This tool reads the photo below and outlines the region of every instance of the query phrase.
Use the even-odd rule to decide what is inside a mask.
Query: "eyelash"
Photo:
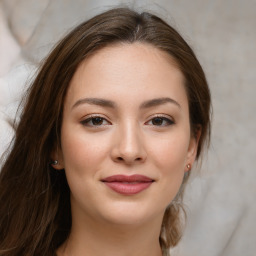
[[[98,128],[99,127],[104,125],[100,124],[101,125],[88,124],[91,122],[95,119],[98,118],[103,122],[104,122],[104,120],[108,122],[109,124],[106,125],[111,125],[111,123],[105,119],[105,118],[98,115],[94,115],[96,116],[90,116],[90,117],[85,119],[80,122],[83,126],[92,127]],[[152,122],[153,120],[158,118],[165,122],[167,123],[164,125],[154,125],[152,126],[160,127],[164,127],[169,126],[175,124],[175,122],[171,119],[161,115],[156,115],[158,116],[155,116],[145,123],[151,122],[150,121]]]
[[[164,127],[169,126],[175,124],[175,122],[171,119],[161,115],[157,115],[155,116],[145,123],[148,123],[150,121],[152,122],[153,120],[158,118],[161,119],[161,120],[166,122],[166,124],[164,125],[155,125],[153,126],[160,127]]]
[[[111,123],[106,120],[106,119],[102,117],[97,115],[92,115],[94,116],[90,116],[90,117],[85,119],[80,122],[82,125],[89,127],[96,127],[94,128],[99,127],[103,125],[94,125],[92,124],[88,125],[89,122],[94,121],[92,120],[98,118],[100,119],[104,121],[104,120],[108,122],[109,123]]]

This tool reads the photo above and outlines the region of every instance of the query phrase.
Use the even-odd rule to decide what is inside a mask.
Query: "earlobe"
[[[54,169],[59,170],[64,169],[63,165],[58,162],[60,161],[56,160],[53,160],[51,163],[51,165]]]
[[[195,160],[197,155],[198,144],[200,139],[201,133],[201,126],[198,126],[196,132],[191,136],[188,150],[187,159],[186,167],[186,171],[190,171]]]
[[[54,150],[51,155],[51,159],[52,159],[50,163],[53,168],[57,170],[65,169],[64,168],[63,159],[62,155],[61,150],[57,149],[58,150]]]
[[[55,161],[52,161],[51,165],[57,165],[58,164],[58,160],[53,160]]]

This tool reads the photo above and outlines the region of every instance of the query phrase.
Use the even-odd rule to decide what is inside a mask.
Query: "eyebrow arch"
[[[158,98],[150,100],[149,100],[145,102],[140,105],[140,108],[148,108],[161,105],[166,103],[170,103],[174,104],[180,108],[181,108],[181,106],[178,102],[173,99],[166,97],[162,98]]]
[[[82,104],[98,105],[99,106],[111,108],[116,108],[116,104],[112,101],[104,99],[98,98],[85,98],[78,100],[72,107],[72,109]],[[146,101],[141,104],[139,108],[142,109],[148,108],[161,105],[166,103],[170,103],[174,104],[180,108],[181,108],[181,106],[178,102],[173,99],[166,97],[164,98],[158,98]]]
[[[116,104],[112,101],[104,99],[98,98],[85,98],[78,100],[72,107],[72,109],[78,106],[78,105],[85,104],[96,105],[104,107],[115,108],[116,106]]]

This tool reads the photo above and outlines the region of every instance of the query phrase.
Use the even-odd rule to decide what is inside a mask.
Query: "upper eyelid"
[[[103,115],[99,114],[89,114],[87,115],[82,117],[81,120],[82,121],[92,118],[99,117],[104,119],[108,121],[109,122],[111,121],[108,120],[109,118]]]
[[[88,115],[84,117],[80,120],[80,123],[84,126],[86,126],[86,122],[87,124],[86,120],[87,121],[90,122],[93,118],[97,118],[97,117],[101,118],[106,121],[107,121],[108,124],[100,125],[88,125],[88,127],[100,128],[102,126],[111,125],[112,123],[106,118],[98,114],[90,114],[92,115]]]
[[[158,116],[159,118],[164,119],[162,120],[168,123],[168,125],[172,125],[176,123],[175,122],[173,119],[164,117],[165,116]],[[155,117],[154,117],[150,119],[146,122],[144,123],[146,124],[153,121],[153,119],[157,118],[157,116]],[[161,127],[160,125],[159,127]]]
[[[159,117],[160,118],[165,118],[170,120],[174,122],[175,122],[174,118],[171,116],[167,114],[153,114],[155,115],[150,115],[152,116],[148,117],[148,121],[147,122],[152,119],[155,118]]]
[[[170,115],[164,114],[155,114],[151,116],[150,116],[145,123],[147,123],[153,119],[158,117],[161,118],[169,120],[173,123],[175,124],[175,120]],[[89,115],[88,115],[82,118],[81,123],[85,122],[86,120],[98,117],[103,119],[107,121],[108,123],[113,124],[108,120],[109,119],[105,117],[100,114],[91,114]]]
[[[174,118],[171,116],[167,114],[163,114],[157,113],[158,114],[154,114],[148,117],[147,119],[148,121],[152,119],[157,117],[170,119],[171,120],[174,122]],[[105,119],[110,122],[108,119],[110,118],[105,116],[104,115],[95,113],[96,114],[90,114],[82,117],[81,120],[81,121],[91,118],[95,117],[99,117]]]

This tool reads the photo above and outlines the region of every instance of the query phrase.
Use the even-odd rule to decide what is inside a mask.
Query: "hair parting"
[[[198,144],[197,159],[201,154],[210,137],[210,91],[203,70],[194,53],[177,31],[155,15],[145,12],[139,13],[127,8],[117,8],[105,12],[94,17],[78,26],[59,42],[42,64],[37,76],[31,85],[16,132],[15,139],[11,150],[3,165],[0,175],[0,256],[55,255],[57,248],[66,241],[70,232],[71,224],[70,193],[64,170],[57,171],[51,167],[51,154],[53,150],[61,146],[60,139],[62,119],[63,105],[68,87],[73,76],[79,65],[87,58],[101,49],[114,44],[125,43],[129,44],[137,42],[151,45],[168,54],[173,61],[178,65],[184,76],[184,85],[186,89],[189,105],[189,113],[192,132],[196,135],[199,128],[201,134]],[[184,187],[183,185],[180,192],[166,210],[163,220],[161,233],[159,239],[164,255],[168,255],[168,250],[179,242],[182,232],[182,198]]]

